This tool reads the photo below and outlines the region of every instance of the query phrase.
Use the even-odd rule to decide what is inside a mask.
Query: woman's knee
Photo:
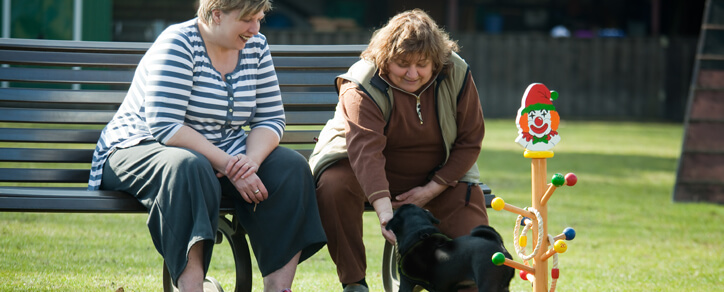
[[[340,160],[332,165],[319,175],[319,178],[317,182],[317,195],[320,200],[340,199],[345,200],[350,200],[350,197],[356,198],[363,203],[366,199],[357,179],[349,164],[348,160]]]
[[[162,160],[170,170],[179,171],[193,170],[196,171],[213,171],[211,164],[207,158],[195,151],[189,149],[174,147],[169,147],[162,155]]]
[[[260,167],[268,167],[272,168],[281,167],[293,169],[308,170],[309,168],[307,161],[301,154],[294,150],[279,146],[274,149],[264,161]]]
[[[163,155],[162,160],[164,164],[163,171],[168,181],[177,184],[185,184],[189,186],[188,190],[200,188],[207,191],[203,192],[208,196],[213,195],[220,198],[220,184],[211,164],[206,157],[195,151],[183,148],[169,147],[169,151],[166,151]]]

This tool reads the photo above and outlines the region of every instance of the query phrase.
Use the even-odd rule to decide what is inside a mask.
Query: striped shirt
[[[223,78],[212,65],[197,26],[197,18],[171,26],[160,35],[140,61],[127,94],[117,112],[104,129],[96,146],[91,167],[88,190],[100,189],[103,166],[107,158],[115,149],[130,147],[149,140],[165,143],[184,125],[196,130],[212,143],[230,155],[246,153],[246,128],[252,129],[260,127],[271,129],[281,138],[285,125],[285,116],[278,82],[266,38],[261,34],[257,34],[246,42],[246,46],[239,54],[239,62],[234,70]]]

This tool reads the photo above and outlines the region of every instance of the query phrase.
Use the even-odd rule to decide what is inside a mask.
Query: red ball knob
[[[573,173],[569,173],[565,175],[565,177],[566,185],[571,186],[575,185],[577,182],[577,176]]]
[[[527,278],[528,272],[523,270],[520,270],[519,275],[521,278],[522,279],[527,281],[528,280]]]

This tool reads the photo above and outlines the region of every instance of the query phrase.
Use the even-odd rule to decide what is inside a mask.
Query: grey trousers
[[[108,159],[104,167],[101,189],[124,191],[134,195],[149,211],[147,223],[154,245],[166,262],[170,274],[175,285],[186,266],[188,250],[197,242],[204,241],[204,272],[208,271],[219,217],[219,206],[222,193],[233,199],[239,222],[247,233],[262,275],[266,276],[284,266],[297,253],[301,251],[300,262],[310,257],[326,244],[326,237],[322,228],[316,201],[314,182],[305,159],[295,151],[278,146],[260,166],[257,174],[269,192],[269,197],[254,209],[254,205],[245,202],[227,178],[218,179],[209,161],[202,155],[189,149],[166,146],[156,142],[145,142],[132,147],[116,150]]]

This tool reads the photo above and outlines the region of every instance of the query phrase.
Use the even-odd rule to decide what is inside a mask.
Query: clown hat
[[[558,95],[557,91],[550,91],[544,84],[538,83],[532,83],[527,89],[524,94],[521,107],[522,109],[520,113],[522,114],[537,110],[545,109],[550,111],[554,111],[556,110],[552,103],[553,100],[557,99]]]

